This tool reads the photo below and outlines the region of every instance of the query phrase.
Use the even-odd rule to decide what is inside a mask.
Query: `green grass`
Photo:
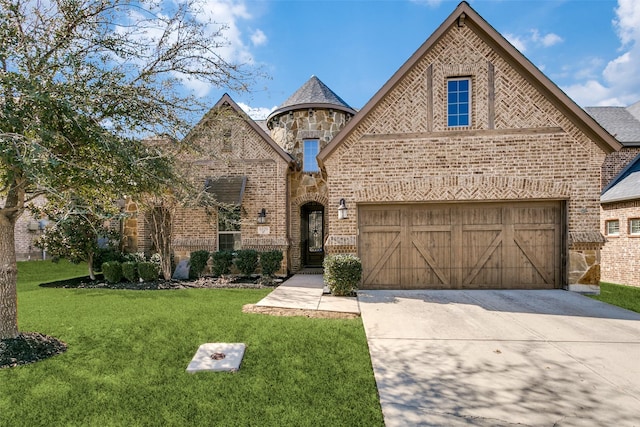
[[[68,352],[38,363],[0,370],[0,426],[180,426],[191,425],[214,426],[383,426],[383,421],[361,319],[339,320],[280,317],[241,313],[241,305],[258,302],[269,290],[201,289],[161,291],[140,291],[83,289],[49,289],[36,286],[42,281],[55,280],[86,274],[82,266],[31,262],[19,264],[19,318],[21,331],[36,331],[57,337],[69,344]],[[245,342],[247,347],[240,371],[233,373],[212,373],[186,374],[185,369],[199,345],[208,342]]]
[[[609,283],[601,282],[600,285],[600,295],[595,296],[591,296],[592,298],[633,311],[640,313],[640,288]]]

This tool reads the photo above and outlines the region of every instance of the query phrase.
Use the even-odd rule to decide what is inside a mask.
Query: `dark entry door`
[[[302,247],[303,253],[303,261],[305,266],[314,267],[318,267],[322,266],[324,255],[323,243],[324,241],[324,207],[316,203],[312,203],[303,206],[302,213],[302,233],[303,243]]]

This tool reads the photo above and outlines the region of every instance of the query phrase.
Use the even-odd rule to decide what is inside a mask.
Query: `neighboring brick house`
[[[586,109],[597,121],[624,146],[621,150],[608,155],[602,167],[601,228],[607,240],[602,252],[601,281],[636,286],[640,286],[640,101],[628,107],[590,107]]]
[[[363,288],[560,288],[597,293],[600,274],[600,251],[604,242],[600,224],[601,167],[606,157],[622,146],[487,23],[464,1],[358,113],[314,76],[266,119],[267,135],[225,95],[213,109],[229,106],[242,120],[230,130],[218,134],[196,131],[212,156],[201,159],[201,178],[223,197],[234,193],[222,185],[236,185],[242,220],[234,238],[239,247],[277,247],[285,251],[288,271],[297,272],[307,266],[319,266],[325,254],[350,253],[360,256],[363,263]],[[216,213],[185,210],[183,219],[176,218],[174,236],[176,250],[185,253],[201,246],[212,250],[222,246]],[[206,117],[197,125],[196,130],[220,127]],[[265,208],[266,228],[258,214]]]

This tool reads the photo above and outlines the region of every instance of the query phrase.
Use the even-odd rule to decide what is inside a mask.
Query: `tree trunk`
[[[87,259],[89,275],[90,278],[93,282],[95,279],[95,273],[93,265],[94,259],[95,257],[93,252],[88,253],[88,259]]]
[[[15,249],[15,235],[14,233],[15,221],[0,213],[0,339],[15,338],[18,334],[17,303],[17,267]]]

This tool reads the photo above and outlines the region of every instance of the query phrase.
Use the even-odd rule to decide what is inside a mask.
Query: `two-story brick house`
[[[287,271],[296,272],[307,266],[319,266],[325,254],[354,253],[363,261],[363,288],[565,288],[581,291],[597,291],[600,274],[600,250],[605,241],[600,230],[600,169],[607,155],[621,148],[619,143],[484,20],[464,1],[358,112],[313,76],[261,125],[248,118],[226,94],[214,108],[230,108],[240,119],[232,129],[220,133],[194,132],[209,142],[211,155],[200,160],[203,183],[238,201],[241,226],[236,230],[220,230],[218,213],[187,211],[175,221],[174,248],[183,254],[200,246],[213,250],[224,247],[279,248],[285,253]],[[144,241],[142,224],[136,231],[140,243]],[[195,128],[206,129],[208,114]]]

